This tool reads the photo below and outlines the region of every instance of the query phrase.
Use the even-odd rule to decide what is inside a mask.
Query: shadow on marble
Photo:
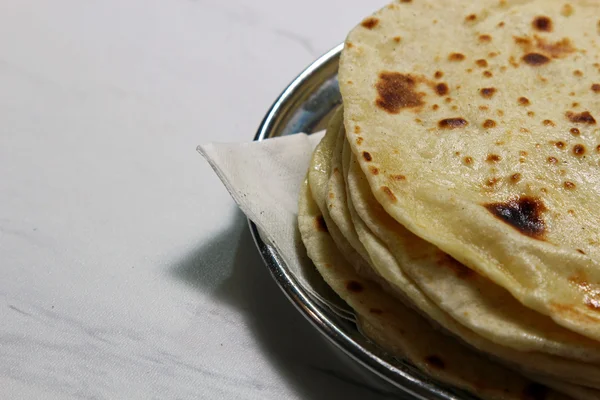
[[[261,349],[288,384],[301,398],[318,400],[341,399],[379,399],[400,398],[398,392],[351,361],[324,338],[293,306],[278,287],[265,266],[255,246],[244,215],[238,211],[234,222],[212,241],[184,259],[173,271],[174,276],[205,292],[208,287],[214,287],[214,296],[222,302],[239,310]],[[231,265],[222,265],[223,255],[235,252],[231,260]],[[218,260],[222,263],[210,262]]]

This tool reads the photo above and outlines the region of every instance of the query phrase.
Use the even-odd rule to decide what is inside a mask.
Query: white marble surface
[[[386,1],[332,0],[279,1],[205,0],[0,0],[0,398],[176,399],[390,399],[390,389],[371,380],[326,344],[276,287],[254,249],[244,218],[194,147],[202,141],[249,141],[268,107],[282,89],[305,65],[341,41],[355,23]]]

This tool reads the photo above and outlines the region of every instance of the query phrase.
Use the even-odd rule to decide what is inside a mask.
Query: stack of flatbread
[[[600,398],[600,129],[595,118],[600,118],[600,2],[591,0],[443,0],[402,0],[391,4],[361,22],[347,37],[338,69],[343,102],[314,153],[299,201],[299,229],[308,254],[327,283],[355,310],[362,331],[387,351],[408,359],[435,378],[489,399]]]

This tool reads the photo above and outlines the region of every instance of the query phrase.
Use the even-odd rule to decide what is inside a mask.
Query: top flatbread
[[[464,264],[503,287],[525,305],[553,318],[557,323],[592,338],[600,340],[600,225],[596,212],[600,203],[600,134],[595,117],[600,118],[600,2],[591,1],[517,0],[513,1],[403,0],[392,4],[362,22],[349,34],[340,63],[339,76],[344,105],[344,119],[348,140],[377,200],[394,219]]]

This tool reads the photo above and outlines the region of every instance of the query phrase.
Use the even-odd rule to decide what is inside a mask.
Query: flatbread
[[[467,328],[454,319],[421,291],[419,287],[405,274],[397,259],[403,260],[402,266],[408,258],[414,257],[415,253],[421,256],[422,260],[417,257],[408,262],[416,262],[415,267],[421,266],[426,267],[432,253],[422,252],[418,244],[413,243],[415,252],[406,254],[391,252],[384,241],[380,241],[370,229],[372,225],[364,221],[374,221],[371,214],[358,211],[354,204],[359,203],[364,192],[357,188],[356,175],[357,169],[361,173],[356,163],[351,163],[348,179],[350,206],[356,231],[370,254],[374,267],[391,286],[410,299],[414,306],[446,330],[475,348],[491,355],[513,367],[528,372],[534,372],[566,381],[576,384],[600,388],[600,368],[596,365],[533,351],[525,352],[516,350],[496,343]],[[452,262],[443,257],[444,263],[437,268],[451,268],[458,274],[468,274],[460,264]],[[387,228],[394,227],[400,230],[401,226],[392,220]]]
[[[331,167],[319,167],[317,171],[330,170],[329,189],[326,198],[328,211],[340,232],[371,266],[375,273],[404,296],[419,304],[415,297],[426,297],[430,302],[416,306],[427,314],[432,313],[427,309],[436,308],[435,316],[442,313],[476,334],[498,345],[520,351],[545,353],[587,362],[600,362],[600,343],[570,331],[558,325],[548,317],[527,308],[513,298],[509,292],[465,267],[431,244],[417,237],[389,216],[373,196],[361,170],[354,161],[350,167],[350,150],[344,158],[340,147],[348,149],[344,133],[340,132],[332,154],[326,142],[319,150],[330,156]],[[355,207],[359,210],[360,217],[351,215],[356,212]],[[334,123],[332,130],[339,130]],[[345,192],[348,184],[348,196]],[[389,255],[392,248],[393,256]]]
[[[348,141],[377,201],[398,223],[487,279],[506,289],[523,305],[548,316],[563,327],[600,341],[600,226],[596,211],[600,205],[599,140],[596,121],[600,98],[598,14],[600,3],[595,1],[517,0],[485,0],[473,2],[454,0],[404,0],[393,3],[362,22],[349,35],[340,61],[339,78],[344,104],[344,120]]]
[[[366,182],[358,182],[356,171],[362,174],[356,163],[350,163],[348,159],[351,153],[347,151],[345,162],[341,165],[342,158],[335,154],[340,151],[338,137],[343,134],[335,121],[330,125],[324,138],[315,150],[309,171],[308,180],[311,187],[317,188],[318,192],[313,192],[313,197],[321,210],[327,225],[338,237],[334,241],[343,254],[348,254],[349,241],[344,238],[356,235],[368,253],[365,258],[371,263],[366,265],[362,262],[354,269],[362,276],[378,283],[396,298],[406,302],[425,314],[431,320],[477,349],[490,354],[517,369],[550,376],[577,384],[596,387],[600,387],[600,368],[593,365],[532,351],[526,352],[518,351],[495,343],[462,326],[447,313],[432,302],[404,272],[396,259],[414,263],[416,268],[428,268],[432,257],[437,261],[439,250],[418,238],[404,229],[415,245],[410,248],[400,248],[408,254],[392,254],[383,243],[379,241],[357,214],[353,203],[379,205],[374,201],[365,200],[370,193]],[[403,232],[403,227],[384,213],[388,220],[381,218],[375,221],[389,230],[388,236],[393,237],[396,230]],[[344,176],[340,171],[348,174],[347,196],[343,202],[346,189]],[[538,323],[543,316],[533,314],[531,323]],[[543,332],[530,329],[538,333],[536,340],[544,341]],[[341,224],[337,225],[331,214],[334,210]],[[373,224],[374,219],[367,210],[365,217]],[[351,221],[340,220],[339,216],[350,215]],[[329,192],[322,190],[328,180]],[[564,330],[548,320],[558,330]],[[435,268],[440,269],[439,265],[434,262]]]
[[[328,232],[328,227],[323,222],[325,218],[313,198],[306,180],[302,187],[299,203],[299,213],[298,220],[301,236],[310,257],[325,280],[359,315],[359,323],[363,331],[391,352],[407,359],[434,378],[472,392],[485,399],[507,399],[521,400],[542,398],[547,399],[566,399],[567,397],[493,363],[476,353],[464,348],[453,339],[438,333],[423,319],[411,310],[384,292],[375,284],[361,277],[341,254]]]

